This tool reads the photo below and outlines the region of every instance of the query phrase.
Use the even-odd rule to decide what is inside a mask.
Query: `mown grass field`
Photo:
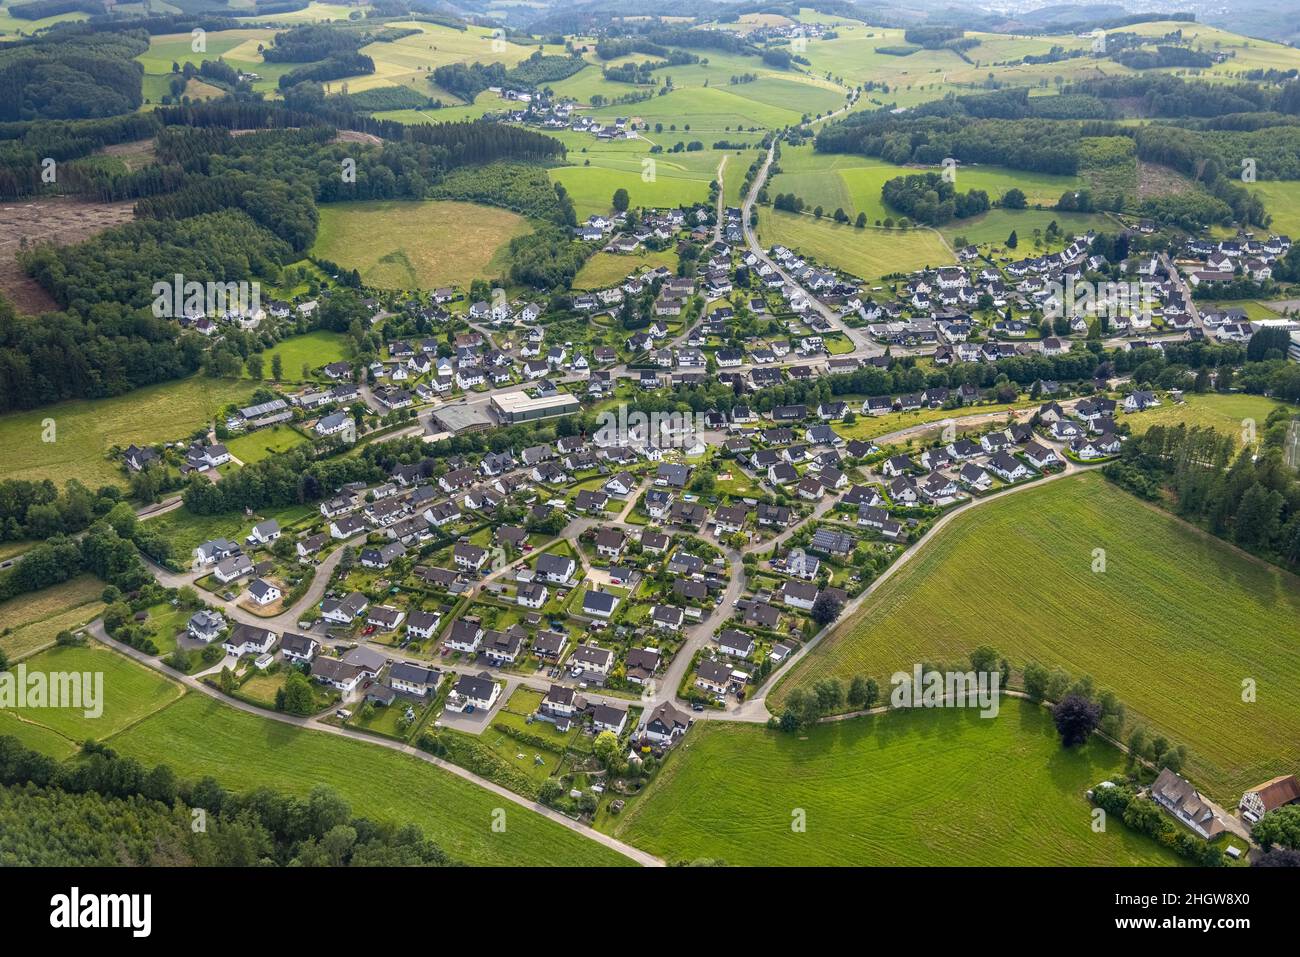
[[[644,250],[631,254],[626,254],[599,252],[588,259],[576,276],[572,285],[575,290],[603,289],[619,282],[638,269],[654,269],[664,265],[675,271],[677,264],[676,252],[669,250],[656,252]]]
[[[768,702],[776,710],[788,689],[827,676],[873,675],[882,679],[917,662],[959,660],[979,645],[989,644],[1019,667],[1031,660],[1090,676],[1128,703],[1130,717],[1190,748],[1189,775],[1213,797],[1234,804],[1244,788],[1294,768],[1300,747],[1300,579],[1258,561],[1147,506],[1093,474],[1055,481],[973,508],[942,529],[854,615],[795,667]],[[1242,703],[1242,681],[1257,682],[1257,702]],[[1104,549],[1105,573],[1093,573],[1094,549]]]
[[[1256,395],[1207,393],[1186,395],[1183,404],[1176,404],[1165,399],[1160,407],[1123,415],[1122,420],[1130,426],[1134,433],[1140,434],[1154,425],[1175,425],[1183,423],[1190,427],[1209,427],[1236,437],[1238,445],[1243,445],[1248,420],[1252,420],[1256,434],[1262,431],[1265,420],[1272,410],[1285,404],[1269,398]]]
[[[84,625],[98,615],[103,607],[100,598],[104,588],[103,582],[87,574],[36,592],[26,594],[0,603],[0,648],[13,662],[52,644],[60,631],[73,630]]]
[[[511,239],[532,231],[526,218],[506,210],[469,203],[449,201],[424,201],[416,202],[363,202],[322,205],[319,231],[313,254],[359,271],[366,284],[392,289],[467,286],[473,278],[501,276],[508,268],[507,247]]]
[[[198,376],[139,389],[121,396],[95,400],[75,400],[0,416],[0,478],[51,479],[60,484],[74,477],[92,488],[108,484],[126,485],[120,463],[105,458],[110,447],[183,439],[216,416],[227,403],[245,403],[255,388],[250,381],[219,380]],[[54,421],[56,442],[42,441],[45,419]]]
[[[285,426],[276,426],[271,428],[258,430],[232,439],[225,443],[232,455],[247,465],[263,460],[273,454],[277,454],[306,443],[307,439],[295,429]]]
[[[263,378],[272,379],[272,359],[278,355],[282,363],[282,380],[287,381],[304,380],[303,369],[316,370],[327,364],[347,358],[349,354],[348,341],[346,335],[326,330],[318,330],[285,339],[263,354]]]
[[[10,4],[0,5],[0,42],[18,38],[19,34],[30,35],[40,30],[46,29],[58,23],[70,21],[80,21],[88,18],[87,14],[80,12],[66,13],[35,20],[28,20],[13,16],[8,8]]]
[[[1018,244],[1016,250],[1006,252],[1012,258],[1023,258],[1041,254],[1049,249],[1045,239],[1042,248],[1035,245],[1034,229],[1040,230],[1044,236],[1051,222],[1056,222],[1063,237],[1051,249],[1059,248],[1067,243],[1070,236],[1091,230],[1114,229],[1114,222],[1101,214],[1062,213],[1052,210],[1014,210],[994,209],[978,216],[952,221],[940,228],[946,239],[955,244],[957,238],[965,238],[968,243],[977,245],[988,244],[1001,247],[1014,229],[1017,234]]]
[[[93,643],[84,647],[54,647],[25,661],[27,671],[102,673],[102,714],[98,717],[87,717],[82,710],[50,707],[6,709],[12,716],[44,730],[49,737],[61,737],[75,744],[91,739],[102,741],[179,699],[185,693],[180,685],[104,646]]]
[[[302,729],[247,714],[200,695],[192,694],[112,739],[112,748],[149,764],[168,763],[181,777],[213,776],[229,789],[244,790],[262,785],[305,796],[316,784],[327,783],[351,802],[356,812],[381,820],[416,823],[456,859],[476,865],[553,866],[629,865],[623,856],[418,759],[369,744]],[[506,813],[506,831],[494,832],[491,827],[493,810],[502,806]]]
[[[887,217],[899,218],[901,214],[883,203],[881,192],[884,182],[898,177],[940,171],[940,167],[910,167],[887,163],[872,157],[843,154],[816,153],[810,146],[783,148],[780,163],[782,172],[773,178],[768,193],[793,192],[811,206],[823,205],[829,213],[842,206],[852,218],[862,211],[873,224]],[[1029,204],[1055,205],[1063,192],[1081,185],[1080,177],[1043,174],[992,166],[959,167],[956,174],[956,188],[962,192],[974,189],[985,190],[992,201],[998,201],[1012,187],[1023,191]]]
[[[714,180],[723,152],[707,148],[700,151],[650,154],[651,141],[672,146],[678,138],[693,139],[692,134],[650,133],[648,139],[601,142],[585,134],[563,133],[555,136],[567,145],[569,166],[556,167],[549,171],[552,181],[562,183],[569,192],[580,219],[594,213],[607,214],[612,211],[612,196],[619,187],[628,190],[631,208],[679,206],[707,201],[710,182]],[[748,165],[747,152],[729,154],[728,163]]]
[[[1272,180],[1256,182],[1248,188],[1261,197],[1272,220],[1270,227],[1271,232],[1294,236],[1300,233],[1300,181],[1289,181]]]
[[[698,721],[676,755],[617,825],[614,833],[671,861],[716,858],[732,865],[876,866],[1092,866],[1173,864],[1177,860],[1154,842],[1116,825],[1101,833],[1092,832],[1085,789],[1122,772],[1123,758],[1117,750],[1097,740],[1071,753],[1061,749],[1046,711],[1014,699],[1004,699],[998,717],[984,720],[966,709],[895,713],[820,725],[797,737],[755,726]],[[795,808],[806,812],[806,833],[791,827]]]
[[[763,245],[783,244],[825,265],[839,268],[867,281],[896,272],[909,272],[923,267],[944,265],[954,261],[954,256],[936,232],[928,229],[891,230],[870,228],[858,229],[850,224],[838,224],[826,217],[819,221],[810,215],[789,213],[765,207],[759,214],[758,232]]]

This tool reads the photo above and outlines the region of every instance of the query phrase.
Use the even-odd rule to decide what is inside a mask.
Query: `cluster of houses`
[[[1271,278],[1275,263],[1289,252],[1292,243],[1287,235],[1273,235],[1261,240],[1242,235],[1235,239],[1217,241],[1206,238],[1195,238],[1188,241],[1180,252],[1176,263],[1193,289],[1205,283],[1228,282],[1241,278],[1263,283]]]

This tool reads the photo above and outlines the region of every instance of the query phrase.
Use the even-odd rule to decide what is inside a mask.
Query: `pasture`
[[[821,205],[830,213],[840,206],[852,217],[863,211],[871,223],[876,223],[888,216],[898,218],[900,213],[884,204],[880,193],[885,182],[896,177],[941,171],[939,167],[911,167],[888,163],[872,157],[844,154],[815,153],[810,145],[803,147],[784,147],[780,159],[781,173],[774,177],[768,188],[770,194],[794,192],[810,206]],[[993,166],[970,166],[957,168],[955,186],[959,191],[984,190],[995,203],[1012,187],[1024,191],[1028,204],[1055,204],[1063,192],[1081,185],[1079,177],[1034,173]]]
[[[1257,182],[1249,186],[1252,192],[1261,197],[1272,220],[1270,227],[1271,232],[1294,236],[1300,233],[1300,181],[1269,180]]]
[[[1122,772],[1124,761],[1118,750],[1097,740],[1069,753],[1060,747],[1046,711],[1015,699],[1003,699],[998,717],[987,719],[962,709],[898,712],[819,725],[795,736],[752,725],[699,721],[649,788],[618,821],[614,833],[671,861],[711,858],[742,866],[990,866],[1095,866],[1175,864],[1177,859],[1150,840],[1117,825],[1100,834],[1091,830],[1086,788]],[[806,813],[806,832],[796,832],[791,826],[794,808]]]
[[[949,264],[956,258],[937,232],[927,229],[889,230],[872,228],[860,229],[848,224],[838,224],[827,218],[819,220],[808,214],[796,214],[765,208],[759,213],[758,232],[763,245],[783,244],[825,265],[846,271],[862,279],[871,280],[884,275]]]
[[[137,663],[100,644],[94,643],[84,647],[53,647],[25,661],[27,672],[102,674],[102,715],[88,718],[82,708],[31,707],[6,709],[11,716],[42,729],[47,736],[58,736],[77,744],[88,739],[101,741],[129,727],[180,698],[185,693],[181,686],[153,670]]]
[[[467,286],[473,278],[502,276],[508,270],[507,251],[509,240],[532,231],[526,218],[507,210],[457,201],[389,201],[336,203],[320,207],[320,226],[313,253],[347,268],[358,268],[365,283],[387,289],[433,288],[443,286]],[[298,371],[286,364],[289,373]]]
[[[621,855],[417,758],[370,744],[283,724],[239,711],[201,695],[192,694],[111,739],[111,747],[147,764],[166,763],[182,777],[214,776],[227,788],[240,791],[262,786],[304,796],[317,784],[328,784],[350,801],[356,812],[380,820],[418,824],[454,858],[473,865],[552,866],[628,865],[629,861]],[[491,828],[493,809],[505,807],[507,826],[502,833]]]
[[[1284,404],[1267,397],[1243,394],[1186,394],[1184,403],[1176,404],[1164,398],[1161,406],[1140,412],[1122,415],[1122,421],[1128,424],[1134,433],[1140,434],[1152,426],[1185,424],[1189,427],[1210,427],[1235,437],[1238,446],[1243,444],[1248,419],[1252,422],[1256,433],[1262,430],[1265,420],[1271,411]]]
[[[100,598],[104,588],[103,582],[91,575],[85,574],[42,590],[18,596],[0,604],[0,648],[12,662],[32,654],[53,644],[58,632],[65,630],[73,631],[97,617],[103,607]]]
[[[1017,210],[993,209],[986,213],[965,219],[953,220],[939,229],[949,241],[955,244],[957,237],[964,237],[969,244],[1002,246],[1013,230],[1017,233],[1018,248],[1007,253],[1013,258],[1029,257],[1049,251],[1045,238],[1041,247],[1035,245],[1035,230],[1044,235],[1051,222],[1056,222],[1063,236],[1057,247],[1065,245],[1071,235],[1084,233],[1088,230],[1114,229],[1114,221],[1101,214],[1068,213],[1051,210]]]
[[[212,420],[228,403],[246,403],[254,388],[252,382],[194,377],[141,388],[120,396],[94,400],[73,400],[28,411],[0,415],[0,478],[52,479],[59,484],[74,477],[93,489],[106,484],[126,485],[120,463],[106,457],[111,447],[183,439]],[[43,441],[46,419],[54,421],[54,442]]]
[[[790,672],[773,694],[774,711],[789,688],[829,676],[871,675],[883,678],[916,662],[959,660],[979,645],[991,645],[1018,668],[1031,661],[1092,677],[1127,703],[1131,723],[1143,723],[1190,749],[1189,776],[1216,799],[1234,804],[1244,788],[1289,770],[1300,755],[1300,579],[1254,559],[1111,486],[1100,475],[1090,474],[1051,482],[968,510],[922,545],[920,551]],[[1257,702],[1242,703],[1242,681],[1257,682]],[[1097,549],[1103,549],[1104,573],[1093,572]]]
[[[680,206],[707,202],[710,184],[716,177],[719,164],[724,155],[728,156],[728,169],[733,165],[742,166],[740,176],[752,157],[749,152],[727,154],[707,148],[700,151],[650,154],[651,142],[672,144],[672,133],[656,134],[649,132],[646,139],[604,142],[583,134],[568,133],[557,136],[569,147],[568,160],[572,165],[549,169],[550,180],[563,184],[568,191],[580,220],[594,213],[607,214],[612,212],[612,195],[619,187],[627,190],[632,208]]]

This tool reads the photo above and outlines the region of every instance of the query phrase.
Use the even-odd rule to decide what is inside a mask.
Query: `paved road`
[[[96,638],[120,652],[191,690],[215,699],[232,708],[267,719],[309,730],[322,732],[398,751],[440,768],[491,792],[501,798],[542,816],[623,855],[644,866],[665,866],[663,861],[646,852],[582,825],[550,807],[528,799],[456,765],[413,747],[351,729],[327,724],[314,717],[304,717],[269,711],[228,696],[195,677],[179,675],[166,668],[155,658],[109,637],[103,628],[102,619],[97,619],[87,628]]]
[[[838,628],[848,626],[852,617],[876,591],[936,538],[938,532],[960,515],[970,510],[1028,489],[1041,487],[1046,483],[1101,467],[1101,465],[1079,465],[1066,459],[1062,470],[1043,477],[1036,481],[1014,486],[981,498],[974,498],[944,513],[917,543],[913,544],[894,560],[885,571],[855,598],[849,601],[837,621],[821,630],[798,650],[781,669],[781,677],[793,675],[796,666],[828,635]],[[757,722],[766,722],[770,714],[766,706],[766,699],[774,683],[770,682],[760,692],[737,708],[722,714],[710,714],[709,718]]]
[[[836,358],[864,358],[884,354],[885,348],[871,341],[865,330],[850,328],[836,312],[797,282],[786,272],[768,257],[751,225],[751,221],[758,194],[764,186],[774,159],[776,144],[774,141],[767,151],[766,157],[742,204],[742,223],[745,240],[750,251],[762,262],[772,267],[786,283],[799,289],[821,316],[836,330],[847,336],[854,346],[852,351]]]

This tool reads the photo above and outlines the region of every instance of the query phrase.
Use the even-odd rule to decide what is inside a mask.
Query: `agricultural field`
[[[688,152],[649,154],[650,142],[674,142],[678,134],[649,132],[646,139],[603,142],[585,135],[569,133],[556,136],[568,146],[568,165],[549,169],[551,180],[563,184],[573,200],[579,219],[595,213],[606,214],[612,211],[612,195],[619,188],[627,189],[632,208],[678,206],[705,202],[723,156],[728,156],[728,165],[743,163],[750,153],[728,154],[710,149]]]
[[[44,651],[24,662],[28,671],[102,674],[102,715],[88,717],[81,708],[32,707],[7,709],[8,714],[41,729],[46,736],[64,738],[75,744],[90,739],[102,741],[120,732],[179,699],[185,692],[180,685],[155,671],[137,663],[102,645],[93,643],[84,647],[57,647]]]
[[[1300,579],[1247,556],[1089,474],[1055,481],[971,509],[941,530],[851,617],[796,666],[772,696],[774,708],[788,689],[823,677],[867,674],[883,678],[916,662],[961,659],[978,645],[989,644],[1019,667],[1030,661],[1092,677],[1127,703],[1130,717],[1190,749],[1188,775],[1215,798],[1233,805],[1244,788],[1286,771],[1300,756],[1300,661],[1294,653],[1300,634]],[[1242,704],[1242,680],[1258,682],[1258,702]],[[1104,549],[1105,573],[1094,573],[1095,549]]]
[[[1030,704],[1004,697],[998,717],[987,719],[960,709],[901,712],[818,725],[796,737],[757,726],[700,721],[648,789],[617,822],[614,834],[670,860],[718,859],[730,865],[853,866],[1170,865],[1178,860],[1151,840],[1118,826],[1093,833],[1085,789],[1123,772],[1124,759],[1116,749],[1096,739],[1075,752],[1062,750],[1046,711]],[[796,833],[790,825],[795,807],[806,812],[806,833]]]
[[[1270,227],[1271,232],[1293,236],[1300,235],[1300,181],[1269,180],[1256,182],[1249,187],[1253,192],[1261,197],[1272,220]]]
[[[626,858],[583,837],[416,758],[362,742],[282,724],[239,711],[204,696],[192,694],[111,739],[111,747],[147,764],[166,763],[182,777],[214,776],[227,788],[243,790],[263,785],[303,796],[321,782],[337,790],[359,812],[376,819],[418,824],[453,857],[468,864],[531,866],[605,866],[630,864]],[[503,833],[491,830],[492,809],[505,806],[508,825]]]
[[[30,35],[62,22],[86,20],[89,16],[81,11],[56,15],[36,20],[29,20],[13,16],[8,9],[9,4],[0,5],[0,43],[25,35]]]
[[[88,573],[37,592],[21,595],[0,604],[0,649],[13,662],[52,645],[59,632],[65,630],[73,631],[97,617],[103,607],[100,597],[104,589],[104,583]]]
[[[827,218],[819,220],[808,214],[796,214],[765,208],[759,214],[758,234],[764,247],[781,243],[825,265],[841,269],[865,280],[871,280],[884,275],[946,264],[954,260],[954,255],[937,232],[927,229],[888,230],[872,228],[858,229],[848,224],[838,224]]]
[[[111,447],[183,439],[212,420],[226,404],[247,402],[254,388],[251,382],[194,377],[142,388],[121,396],[95,400],[73,400],[30,411],[0,415],[0,478],[51,479],[61,483],[74,477],[93,489],[106,484],[126,485],[125,475],[119,463],[106,457]],[[41,441],[47,418],[54,423],[55,442]]]
[[[606,288],[621,281],[636,270],[650,270],[663,266],[675,271],[678,257],[673,250],[655,251],[643,250],[637,253],[628,254],[599,252],[588,259],[576,276],[572,285],[575,290],[588,290]]]
[[[1252,422],[1256,432],[1262,430],[1264,421],[1272,410],[1284,404],[1267,397],[1243,394],[1228,394],[1209,393],[1186,395],[1183,403],[1178,404],[1165,400],[1161,406],[1140,412],[1122,415],[1122,420],[1138,435],[1155,425],[1170,425],[1185,424],[1189,427],[1210,427],[1235,437],[1238,445],[1242,445],[1248,421]]]
[[[792,192],[804,199],[809,206],[821,205],[830,213],[840,206],[852,217],[863,211],[872,224],[891,216],[898,218],[900,214],[883,203],[880,193],[885,182],[896,177],[941,171],[938,167],[911,167],[887,163],[871,157],[843,154],[816,153],[810,145],[802,147],[783,146],[780,161],[781,173],[773,178],[768,188],[769,195]],[[956,173],[956,188],[961,191],[984,189],[995,202],[1013,187],[1023,191],[1029,204],[1055,205],[1063,192],[1082,185],[1079,177],[1026,172],[991,166],[960,167]]]
[[[958,237],[964,237],[969,244],[1002,246],[1013,230],[1017,233],[1018,245],[1016,250],[1006,253],[1015,259],[1040,254],[1049,250],[1045,239],[1041,247],[1035,245],[1035,229],[1044,235],[1050,223],[1056,222],[1063,238],[1056,246],[1064,246],[1072,235],[1084,233],[1090,230],[1115,229],[1115,222],[1102,214],[1069,213],[1052,210],[1016,210],[994,209],[978,216],[953,221],[941,227],[940,232],[954,245]]]
[[[506,210],[469,203],[449,201],[331,203],[320,208],[320,230],[312,253],[345,267],[358,269],[365,283],[389,289],[432,288],[442,286],[467,286],[473,278],[502,276],[508,269],[506,256],[509,240],[532,231],[526,218]],[[296,371],[286,363],[286,370]]]

